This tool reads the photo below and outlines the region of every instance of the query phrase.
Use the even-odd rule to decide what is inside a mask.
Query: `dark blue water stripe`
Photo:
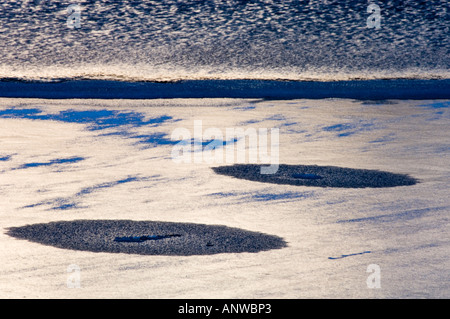
[[[303,98],[312,99],[335,98],[346,98],[362,100],[399,99],[450,99],[450,79],[436,80],[418,80],[396,79],[392,80],[370,80],[323,82],[286,81],[244,80],[191,80],[167,83],[145,82],[129,82],[94,80],[81,80],[53,82],[0,81],[0,97],[33,98],[61,99],[78,98],[121,99],[193,98],[254,98],[277,99],[296,99]]]

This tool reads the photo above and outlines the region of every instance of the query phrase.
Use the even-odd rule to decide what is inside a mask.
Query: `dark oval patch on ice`
[[[184,223],[177,223],[153,221],[113,220],[77,220],[75,221],[63,221],[29,225],[9,228],[7,234],[13,237],[65,249],[79,250],[83,251],[148,255],[161,255],[180,256],[207,255],[225,253],[241,253],[246,252],[253,253],[286,247],[286,243],[281,237],[224,226]]]
[[[274,174],[261,174],[261,165],[255,164],[236,164],[231,166],[223,166],[211,168],[218,174],[224,175],[247,180],[268,183],[301,186],[324,187],[353,188],[373,188],[405,186],[417,184],[417,180],[407,175],[375,170],[346,168],[333,166],[301,165],[292,165],[280,164],[278,171]]]

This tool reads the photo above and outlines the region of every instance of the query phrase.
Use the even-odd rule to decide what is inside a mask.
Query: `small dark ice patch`
[[[304,179],[321,179],[322,177],[318,175],[314,174],[306,174],[304,173],[300,174],[296,173],[298,174],[293,174],[292,176],[293,178]]]
[[[121,237],[117,237],[113,240],[119,242],[136,242],[138,243],[143,242],[149,240],[159,240],[174,237],[181,237],[181,235],[179,234],[170,234],[168,235],[161,235],[141,236],[135,236]]]
[[[207,255],[225,253],[241,253],[245,252],[254,253],[275,249],[280,249],[288,246],[282,238],[276,236],[218,225],[210,225],[186,223],[178,223],[150,221],[115,220],[77,220],[73,221],[62,221],[8,228],[7,234],[13,237],[65,249],[97,252],[151,255],[188,256],[197,255]]]
[[[347,257],[361,255],[371,253],[371,251],[364,251],[364,252],[348,254],[344,254],[338,257],[328,257],[328,259],[333,260],[342,259]]]
[[[374,188],[404,186],[413,185],[417,183],[416,179],[404,174],[399,174],[376,170],[347,168],[331,166],[303,165],[292,165],[280,164],[278,171],[274,174],[261,174],[261,165],[255,164],[237,164],[229,166],[212,167],[215,173],[246,180],[268,183],[279,184],[302,186],[323,187],[354,188]]]

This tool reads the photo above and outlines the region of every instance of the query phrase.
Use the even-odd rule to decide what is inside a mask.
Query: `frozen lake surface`
[[[450,177],[450,103],[446,100],[389,100],[361,101],[348,99],[284,100],[234,99],[86,100],[4,99],[0,100],[0,283],[0,298],[345,298],[448,298],[450,273],[449,199]],[[215,128],[225,132],[227,128],[279,128],[279,164],[331,166],[405,174],[419,180],[413,185],[383,188],[344,188],[289,185],[265,183],[216,174],[212,168],[226,164],[198,162],[180,163],[172,161],[171,152],[177,142],[171,139],[172,131],[181,127],[193,132],[197,120],[202,120],[203,129]],[[229,251],[193,255],[169,254],[140,255],[129,251],[114,252],[78,250],[16,238],[7,234],[9,229],[30,225],[82,221],[91,225],[101,225],[93,235],[98,242],[114,237],[115,233],[95,221],[130,221],[197,225],[182,235],[196,234],[189,243],[197,243],[203,239],[200,229],[208,230],[209,238],[221,238],[217,245],[226,244],[225,228],[236,239],[249,235],[250,244],[256,238],[282,240],[286,245],[266,246],[263,250]],[[168,250],[180,238],[159,238],[126,245],[164,245]],[[372,288],[368,283],[374,264],[379,267],[381,288]],[[70,288],[67,281],[73,273],[67,270],[80,269],[80,288]],[[119,236],[169,235],[142,233],[136,234],[115,234]],[[60,240],[49,231],[49,242]],[[83,236],[83,231],[70,236]]]

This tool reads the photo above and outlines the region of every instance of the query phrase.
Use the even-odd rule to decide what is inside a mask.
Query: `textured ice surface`
[[[369,1],[352,0],[344,1],[266,0],[262,1],[224,0],[199,1],[195,0],[150,0],[99,1],[95,0],[29,1],[3,0],[0,4],[0,78],[55,80],[73,78],[91,78],[135,81],[139,80],[218,79],[273,79],[308,80],[335,80],[389,78],[449,78],[450,48],[448,26],[449,2],[442,0],[416,1],[374,1],[381,9],[381,29],[367,28],[367,20],[371,14],[367,12]],[[67,25],[69,5],[75,3],[81,7],[80,28],[71,29]]]

